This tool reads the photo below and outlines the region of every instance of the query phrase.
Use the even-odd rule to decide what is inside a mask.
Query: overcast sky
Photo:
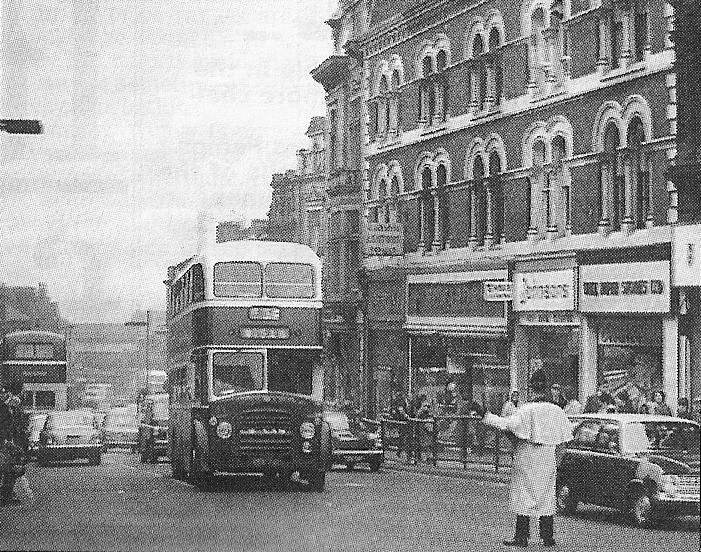
[[[323,90],[308,73],[331,53],[331,31],[324,23],[337,4],[332,0],[3,0],[0,118],[42,119],[46,134],[39,136],[0,135],[0,281],[10,285],[34,285],[43,281],[69,321],[125,321],[135,309],[164,308],[166,267],[192,254],[197,242],[196,223],[199,212],[220,219],[265,217],[269,206],[271,174],[296,167],[295,150],[308,145],[305,133],[310,117],[325,114]]]

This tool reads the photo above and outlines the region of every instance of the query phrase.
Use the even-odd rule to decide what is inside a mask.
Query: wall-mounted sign
[[[701,225],[685,225],[674,227],[673,231],[672,250],[672,281],[674,286],[701,286]]]
[[[403,226],[399,223],[368,223],[365,244],[365,252],[366,256],[401,256],[403,253]]]
[[[512,301],[512,282],[508,281],[485,281],[483,284],[483,296],[485,301]]]
[[[561,311],[557,311],[553,312],[524,312],[519,315],[519,324],[529,326],[548,326],[552,325],[561,326],[577,326],[579,323],[575,316],[575,312]]]
[[[579,310],[583,312],[622,313],[644,313],[653,312],[662,313],[670,311],[670,261],[651,261],[645,262],[580,266]]]
[[[513,299],[513,308],[517,311],[559,311],[574,310],[575,305],[574,274],[573,268],[563,270],[514,274]]]

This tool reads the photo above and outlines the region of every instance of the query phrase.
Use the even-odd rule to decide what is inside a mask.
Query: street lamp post
[[[146,340],[145,363],[145,388],[148,389],[148,379],[150,359],[150,325],[151,311],[147,309],[146,314],[146,318],[145,322],[138,320],[127,321],[124,326],[135,326],[146,327]]]

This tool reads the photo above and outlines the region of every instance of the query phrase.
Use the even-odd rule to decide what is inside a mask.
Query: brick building
[[[363,204],[356,235],[362,239],[363,266],[357,295],[328,295],[327,335],[342,334],[359,345],[349,368],[365,375],[357,386],[364,409],[373,414],[385,407],[393,392],[433,391],[450,379],[458,380],[463,396],[497,409],[512,387],[524,390],[531,370],[542,365],[551,379],[572,387],[582,399],[602,384],[635,394],[663,388],[672,407],[678,396],[701,393],[701,375],[688,356],[698,338],[680,316],[679,291],[672,281],[673,229],[677,220],[677,190],[666,174],[676,153],[676,87],[673,43],[674,9],[664,0],[507,0],[460,1],[341,1],[338,13],[331,20],[336,50],[312,74],[327,91],[329,130],[329,198],[350,214]],[[341,272],[329,248],[327,284]],[[337,356],[335,342],[328,342],[330,357]],[[689,228],[694,241],[701,232]]]

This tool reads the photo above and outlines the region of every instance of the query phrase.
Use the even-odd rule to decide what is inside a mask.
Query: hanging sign
[[[368,223],[365,244],[365,252],[366,256],[399,256],[403,255],[403,226],[399,223]]]

